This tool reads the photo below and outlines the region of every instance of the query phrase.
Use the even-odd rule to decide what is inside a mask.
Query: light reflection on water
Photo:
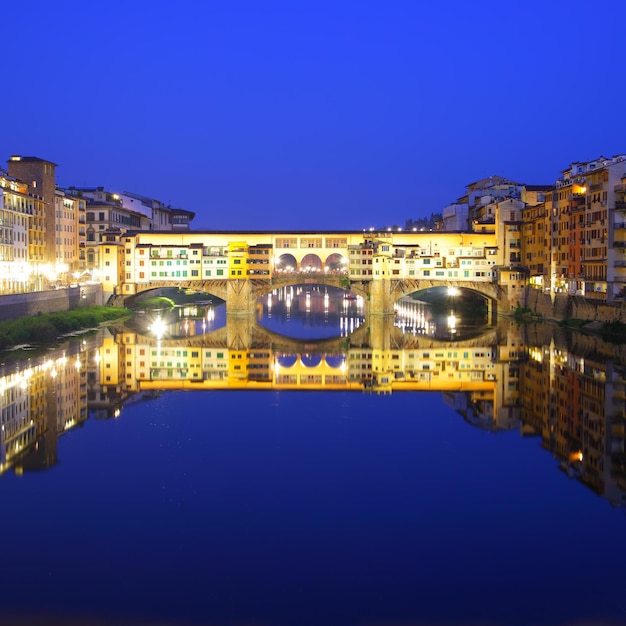
[[[112,335],[105,331],[36,360],[5,363],[0,378],[2,417],[0,487],[7,510],[3,554],[7,567],[0,569],[0,616],[32,606],[33,596],[42,611],[72,609],[83,615],[129,615],[183,622],[302,624],[327,623],[572,623],[581,616],[591,623],[623,616],[623,533],[626,478],[624,417],[626,399],[625,362],[620,349],[583,336],[574,343],[558,329],[500,326],[466,340],[438,335],[427,308],[414,305],[356,337],[336,333],[337,342],[326,347],[284,339],[279,324],[319,316],[308,328],[325,327],[324,310],[340,332],[344,306],[357,324],[359,309],[355,302],[333,304],[333,297],[307,291],[272,295],[271,314],[278,343],[239,320],[228,328],[224,308],[189,310],[172,320],[163,339],[125,329]],[[575,546],[576,568],[565,567]],[[497,593],[484,594],[485,580]],[[532,602],[520,602],[520,589]]]
[[[311,284],[283,287],[271,292],[260,300],[260,310],[257,322],[269,330],[289,337],[310,340],[328,339],[335,337],[345,337],[361,326],[364,321],[364,305],[362,297],[353,295],[335,287]]]

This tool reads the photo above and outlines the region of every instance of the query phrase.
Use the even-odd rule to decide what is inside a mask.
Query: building
[[[191,222],[195,216],[194,212],[173,208],[169,205],[165,205],[163,202],[144,196],[127,191],[117,194],[123,206],[128,210],[143,214],[149,219],[149,229],[161,231],[189,231]]]
[[[61,282],[70,283],[80,275],[79,252],[79,200],[67,195],[58,188],[55,193],[55,236],[56,240],[55,251],[55,272]],[[84,212],[85,202],[81,200],[84,218]]]
[[[44,227],[43,200],[38,196],[31,194],[29,186],[23,182],[0,173],[0,293],[31,291],[41,287],[44,255]]]
[[[454,202],[447,206],[442,211],[442,218],[443,222],[442,229],[446,231],[465,231],[469,230],[469,211],[468,196],[467,195],[458,199]]]
[[[156,200],[128,192],[118,193],[107,190],[103,187],[79,187],[71,186],[63,190],[67,194],[86,203],[84,228],[85,232],[85,270],[94,278],[100,278],[101,262],[99,254],[99,245],[106,241],[105,233],[115,231],[123,233],[129,230],[138,231],[146,230],[175,231],[184,232],[189,231],[189,224],[195,213],[181,209],[173,209]]]
[[[624,249],[620,244],[621,236],[622,213],[617,207],[624,194],[620,191],[622,180],[626,175],[626,155],[619,155],[608,158],[602,157],[586,162],[575,162],[563,171],[556,183],[550,198],[546,200],[546,210],[549,217],[551,262],[548,275],[545,279],[552,292],[563,292],[605,302],[612,302],[623,297],[626,290],[626,279]]]
[[[83,226],[84,234],[84,271],[95,279],[99,278],[100,267],[99,246],[105,239],[104,234],[114,228],[122,232],[129,230],[150,230],[150,219],[144,214],[125,208],[119,195],[106,190],[102,187],[76,187],[72,186],[63,190],[66,194],[75,198],[84,205],[85,218]]]
[[[44,254],[43,262],[53,268],[57,260],[56,252],[58,225],[56,214],[56,189],[55,176],[56,164],[38,157],[13,155],[8,159],[8,175],[22,181],[29,185],[31,193],[38,195],[43,201],[44,241]]]

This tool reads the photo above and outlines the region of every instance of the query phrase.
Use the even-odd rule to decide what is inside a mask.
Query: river
[[[259,303],[257,319],[228,319],[224,306],[192,306],[168,315],[147,315],[120,329],[104,330],[38,355],[6,356],[0,375],[2,433],[0,489],[5,511],[0,603],[1,622],[56,618],[67,624],[542,624],[621,623],[626,614],[624,549],[626,468],[624,421],[626,393],[623,347],[548,326],[518,327],[502,319],[497,327],[469,326],[452,310],[438,316],[422,303],[404,300],[395,319],[366,320],[362,302],[324,289],[304,288],[277,292]]]

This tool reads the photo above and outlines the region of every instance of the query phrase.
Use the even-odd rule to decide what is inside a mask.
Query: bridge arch
[[[394,291],[394,305],[397,305],[402,298],[423,292],[427,293],[432,290],[437,290],[441,292],[441,297],[448,300],[450,305],[454,304],[455,299],[462,297],[463,293],[469,293],[480,297],[487,304],[487,314],[489,323],[494,323],[497,310],[498,301],[501,296],[502,288],[493,283],[448,281],[410,281],[404,280],[398,282]]]
[[[332,368],[336,369],[342,367],[345,363],[345,354],[327,354],[325,357],[326,363]]]
[[[279,256],[276,263],[275,270],[279,272],[291,272],[296,271],[298,267],[298,263],[296,259],[291,253],[286,253]]]
[[[276,360],[279,365],[284,368],[291,368],[296,364],[298,356],[294,354],[282,354],[277,356],[276,355]]]
[[[323,272],[323,264],[321,259],[319,255],[313,253],[309,253],[304,256],[301,261],[300,266],[301,271],[308,273],[313,272]]]
[[[348,264],[348,259],[340,253],[331,253],[326,259],[324,267],[325,270],[333,273],[344,272],[347,270]]]
[[[307,353],[301,355],[300,360],[304,367],[308,368],[312,368],[316,367],[321,364],[322,359],[322,355],[317,353]]]

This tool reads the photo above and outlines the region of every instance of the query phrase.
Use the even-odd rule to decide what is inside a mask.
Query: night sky
[[[551,184],[570,162],[626,152],[623,104],[626,88],[623,77],[626,4],[623,0],[551,2],[539,1],[484,2],[356,1],[190,0],[28,1],[11,0],[3,7],[4,39],[2,162],[12,154],[35,155],[56,162],[59,185],[97,186],[140,193],[198,213],[192,228],[353,229],[396,223],[437,212],[464,193],[464,185],[491,174],[531,184]]]

